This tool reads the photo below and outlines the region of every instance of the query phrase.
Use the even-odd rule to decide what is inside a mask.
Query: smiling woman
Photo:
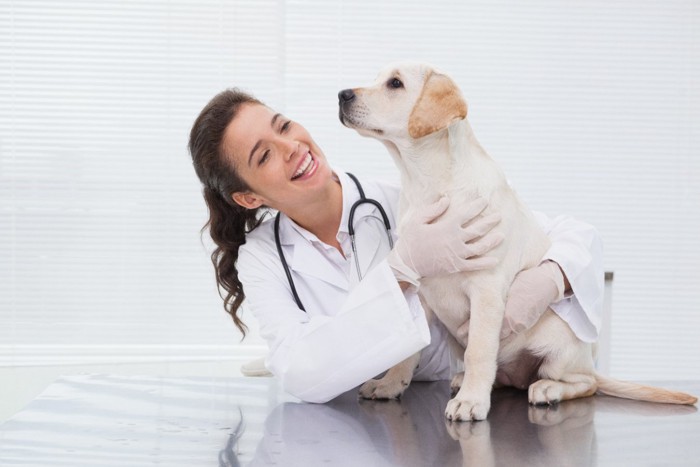
[[[334,223],[319,215],[319,211],[332,211],[339,218],[341,197],[339,185],[333,181],[324,155],[304,128],[270,109],[252,96],[236,89],[228,89],[215,96],[202,111],[192,127],[189,147],[196,173],[203,185],[203,193],[209,212],[209,221],[205,224],[217,246],[211,255],[219,288],[225,290],[224,307],[245,336],[246,327],[237,314],[244,298],[243,288],[238,276],[237,263],[240,246],[245,242],[245,235],[259,225],[263,217],[261,208],[269,208],[290,213],[303,226],[319,226],[321,239]]]

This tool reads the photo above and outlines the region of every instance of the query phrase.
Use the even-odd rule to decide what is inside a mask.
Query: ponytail
[[[241,305],[245,297],[242,284],[238,278],[238,271],[236,265],[240,246],[245,243],[245,235],[259,225],[263,218],[257,216],[259,209],[252,210],[244,208],[223,198],[220,193],[206,186],[204,192],[204,197],[210,213],[210,218],[203,228],[209,227],[209,232],[212,239],[217,246],[211,254],[211,260],[214,266],[219,293],[224,301],[224,308],[232,316],[234,323],[245,336],[247,327],[237,315],[237,311]],[[225,297],[222,293],[222,287],[226,292]]]
[[[209,219],[203,227],[202,232],[208,227],[210,235],[216,246],[211,255],[211,260],[214,266],[219,293],[223,300],[225,311],[230,314],[236,326],[245,338],[247,327],[239,317],[238,312],[245,297],[243,286],[239,279],[236,265],[240,246],[246,242],[245,236],[262,222],[261,208],[247,209],[235,203],[231,197],[232,193],[248,191],[249,188],[236,172],[232,159],[225,154],[222,148],[223,133],[243,104],[263,104],[251,96],[236,89],[228,89],[215,96],[200,113],[194,124],[190,133],[189,148],[196,174],[204,186],[203,193],[209,212]]]

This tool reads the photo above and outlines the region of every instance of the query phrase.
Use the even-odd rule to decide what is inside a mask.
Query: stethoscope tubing
[[[374,205],[378,210],[382,218],[390,246],[393,250],[394,244],[391,234],[391,226],[387,215],[381,204],[377,200],[366,197],[363,189],[358,179],[352,173],[347,173],[357,187],[361,198],[355,202],[351,207],[348,217],[348,231],[351,241],[352,252],[355,259],[356,268],[359,280],[361,281],[362,277],[355,239],[354,218],[355,211],[360,205],[368,203]],[[276,245],[279,257],[296,303],[301,310],[306,311],[297,292],[292,276],[281,246],[279,230],[280,217],[281,213],[279,211],[275,217],[274,226],[274,232]]]

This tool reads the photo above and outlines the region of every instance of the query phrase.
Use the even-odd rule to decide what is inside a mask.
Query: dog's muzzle
[[[352,89],[346,89],[338,92],[339,104],[339,118],[342,124],[346,126],[346,118],[344,114],[344,110],[347,110],[352,104],[356,96]]]

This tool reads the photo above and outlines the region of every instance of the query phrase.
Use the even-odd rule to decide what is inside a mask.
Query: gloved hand
[[[564,297],[565,289],[565,279],[562,271],[557,263],[551,260],[547,260],[534,267],[520,272],[516,276],[508,293],[505,309],[505,314],[501,331],[500,338],[504,339],[513,333],[520,333],[532,327],[551,304],[559,301]]]
[[[477,218],[488,204],[485,199],[479,198],[469,204],[466,208],[447,212],[451,200],[447,197],[442,197],[436,202],[417,213],[409,221],[410,228],[405,230],[388,256],[388,262],[398,280],[405,281],[417,286],[421,278],[466,271],[472,271],[493,267],[498,261],[496,257],[483,256],[501,243],[504,237],[501,233],[491,230],[501,219],[500,214],[496,213],[481,218]]]

